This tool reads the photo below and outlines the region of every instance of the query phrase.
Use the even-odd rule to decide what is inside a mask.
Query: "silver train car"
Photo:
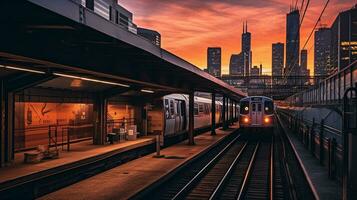
[[[179,135],[182,135],[188,131],[189,107],[189,99],[188,95],[180,94],[171,94],[163,97],[162,99],[158,100],[148,113],[148,124],[149,122],[148,131],[149,133],[158,130],[162,130],[162,137],[166,138]],[[196,130],[199,129],[209,128],[211,125],[211,109],[212,103],[210,98],[206,98],[195,96],[194,99],[194,127]],[[222,123],[222,102],[218,100],[216,102],[216,124]]]
[[[241,99],[240,104],[240,114],[239,118],[240,126],[243,129],[268,129],[273,132],[274,122],[274,116],[275,108],[273,100],[270,98],[262,96],[252,96]]]

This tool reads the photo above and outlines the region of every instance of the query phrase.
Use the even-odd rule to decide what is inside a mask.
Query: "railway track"
[[[189,199],[193,200],[198,199],[278,199],[299,199],[294,187],[295,185],[291,170],[289,166],[286,162],[287,153],[285,144],[280,135],[276,133],[270,137],[266,137],[266,133],[262,133],[263,137],[257,137],[250,134],[239,135],[226,144],[215,154],[205,156],[207,163],[202,160],[198,161],[191,166],[189,166],[169,180],[164,182],[148,192],[136,197],[135,199]]]

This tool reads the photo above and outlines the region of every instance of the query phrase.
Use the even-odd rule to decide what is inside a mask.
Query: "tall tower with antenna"
[[[248,32],[248,25],[247,21],[245,22],[243,22],[243,26],[242,41],[242,51],[244,62],[244,74],[245,76],[249,76],[250,74],[250,70],[252,66],[252,60],[251,41],[251,34],[252,33]]]

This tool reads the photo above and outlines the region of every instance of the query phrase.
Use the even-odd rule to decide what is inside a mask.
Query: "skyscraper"
[[[250,75],[250,71],[252,64],[252,59],[251,42],[251,34],[252,33],[248,32],[248,27],[247,22],[245,23],[243,23],[242,43],[242,52],[244,60],[244,74],[245,76],[249,76]]]
[[[300,64],[301,62],[300,69],[300,75],[305,76],[307,76],[308,71],[307,67],[308,63],[308,53],[306,49],[302,49],[301,52],[301,59]]]
[[[300,69],[300,73],[299,71],[300,75],[299,73],[300,76],[305,76],[305,78],[300,79],[302,80],[304,84],[309,81],[308,77],[310,72],[309,73],[308,66],[308,51],[306,49],[302,49],[301,52],[301,56],[300,54],[301,59],[300,64],[301,62]]]
[[[251,68],[251,76],[259,76],[260,74],[260,68],[257,66],[255,66]]]
[[[239,54],[233,54],[231,55],[229,69],[230,67],[230,75],[238,75],[243,76],[244,74],[244,61],[243,54],[241,53]]]
[[[264,65],[260,64],[259,73],[260,76],[262,76],[263,66]]]
[[[272,76],[281,76],[283,75],[284,59],[284,44],[282,43],[276,43],[272,44]]]
[[[357,22],[357,5],[355,7],[349,10],[339,13],[333,24],[331,28],[331,63],[333,68],[340,70],[346,67],[354,61],[357,60],[357,30],[356,26]]]
[[[327,28],[320,28],[315,32],[314,41],[314,74],[317,76],[325,76],[329,74],[332,70],[331,63],[331,29]]]
[[[296,9],[291,11],[291,12],[287,14],[286,31],[286,56],[285,75],[298,75],[300,70],[299,69],[299,64],[300,42],[300,33],[299,29],[300,19],[300,15],[299,10]]]
[[[209,47],[207,50],[207,64],[208,72],[212,75],[216,77],[221,77],[221,48],[219,47]]]

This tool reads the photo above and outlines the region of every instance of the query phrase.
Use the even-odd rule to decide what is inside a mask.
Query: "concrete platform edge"
[[[320,198],[320,197],[316,188],[314,184],[310,178],[308,171],[307,171],[305,166],[302,160],[295,147],[295,145],[291,140],[289,134],[286,133],[289,132],[289,131],[281,121],[281,120],[278,114],[277,116],[279,125],[281,126],[283,130],[285,135],[286,135],[290,145],[291,146],[296,157],[302,169],[306,179],[309,184],[310,187],[312,191],[315,198],[315,199],[319,200]]]
[[[58,174],[67,170],[68,170],[79,167],[80,166],[107,159],[108,158],[117,154],[123,153],[135,149],[151,145],[155,143],[155,142],[154,138],[150,141],[146,141],[142,143],[133,145],[129,147],[125,147],[118,149],[113,150],[102,154],[76,161],[64,164],[64,165],[59,166],[33,173],[10,180],[5,181],[1,183],[0,184],[0,191],[6,190],[10,188],[19,184],[25,184],[25,183],[33,181],[35,179],[39,179],[43,177],[51,176],[51,174]]]
[[[145,195],[149,193],[160,185],[161,183],[166,181],[172,177],[177,173],[183,168],[188,165],[194,162],[201,157],[206,153],[223,141],[231,134],[232,134],[239,129],[234,129],[232,132],[221,138],[215,142],[215,143],[204,149],[200,152],[190,159],[186,161],[170,171],[164,174],[159,178],[152,183],[142,187],[137,193],[129,197],[129,199],[142,199]]]

